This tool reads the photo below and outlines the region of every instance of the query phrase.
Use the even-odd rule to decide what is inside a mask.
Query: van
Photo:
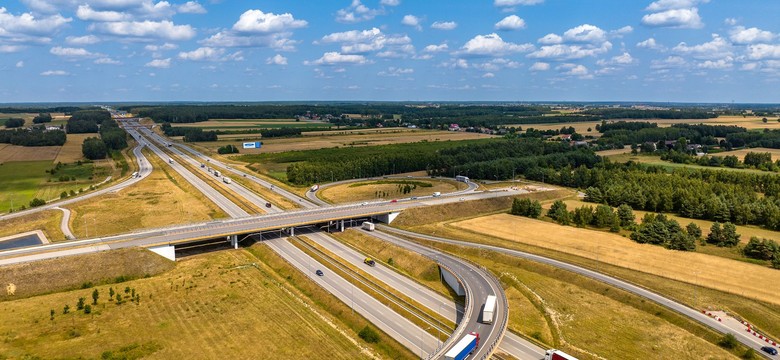
[[[439,192],[435,192],[431,195],[434,197],[440,197],[441,195],[441,193]]]

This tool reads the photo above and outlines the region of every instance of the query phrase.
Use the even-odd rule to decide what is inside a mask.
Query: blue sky
[[[255,1],[233,0],[13,0],[0,2],[0,102],[107,101],[176,101],[379,100],[402,101],[589,101],[760,102],[779,103],[780,69],[780,30],[776,17],[780,12],[780,1],[770,0],[299,0]]]

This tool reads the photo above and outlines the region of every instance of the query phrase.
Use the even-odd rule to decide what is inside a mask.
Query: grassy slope
[[[65,236],[60,229],[60,224],[63,214],[60,210],[48,210],[16,218],[0,221],[0,237],[4,237],[35,230],[39,230],[43,231],[47,238],[52,242],[65,240]]]
[[[40,185],[45,182],[49,175],[44,172],[51,167],[51,161],[30,161],[26,162],[8,162],[0,165],[0,212],[7,212],[11,207],[11,200],[15,209],[23,205],[28,206],[28,204],[34,197]]]
[[[367,352],[353,334],[343,335],[337,320],[321,316],[310,310],[310,302],[302,299],[264,265],[254,263],[258,260],[244,251],[215,253],[179,261],[175,269],[161,275],[114,285],[114,290],[132,287],[142,296],[139,304],[127,302],[121,305],[107,301],[109,285],[96,287],[102,295],[91,316],[75,311],[76,300],[81,296],[91,300],[92,289],[77,290],[0,303],[0,334],[4,335],[0,347],[0,354],[12,358],[35,356],[42,358],[99,358],[105,351],[123,354],[122,348],[134,348],[131,353],[148,359],[190,358],[194,359],[239,358],[272,358],[279,359],[312,358],[351,359],[367,358]],[[69,304],[74,311],[66,315],[61,314],[64,304]],[[55,309],[54,321],[49,319],[49,309]]]

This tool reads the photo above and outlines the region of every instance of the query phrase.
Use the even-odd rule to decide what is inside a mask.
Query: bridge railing
[[[427,255],[422,255],[436,262],[440,268],[440,272],[446,270],[455,276],[459,283],[463,286],[466,291],[463,316],[452,335],[427,357],[428,360],[441,358],[449,347],[458,340],[465,331],[466,324],[473,314],[473,310],[470,305],[473,298],[473,292],[470,286],[455,272],[447,266]]]

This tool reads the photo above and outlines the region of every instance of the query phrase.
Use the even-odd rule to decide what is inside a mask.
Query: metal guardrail
[[[468,284],[455,272],[445,265],[426,255],[422,255],[434,261],[442,268],[453,274],[461,285],[465,288],[466,292],[464,307],[464,311],[462,319],[451,336],[429,355],[426,359],[429,360],[442,357],[446,349],[448,349],[455,341],[459,340],[464,331],[468,322],[463,320],[468,319],[472,316],[473,310],[470,305],[473,294],[472,290]]]
[[[505,293],[501,290],[500,298],[505,310],[501,322],[500,329],[500,334],[488,349],[488,352],[480,359],[486,359],[490,357],[500,343],[505,334],[508,321],[508,314],[509,308]],[[500,280],[483,266],[477,264],[467,259],[454,256],[428,245],[416,243],[416,244],[451,257],[458,261],[462,261],[479,270],[490,278],[502,289]],[[465,321],[461,321],[455,333],[433,354],[426,359],[432,359],[433,355],[442,356],[438,354],[446,348],[450,344],[460,338],[466,323]],[[467,290],[466,303],[464,309],[464,319],[469,319],[473,310],[469,305],[471,297],[473,298],[470,287],[454,272],[447,268],[450,273],[454,274],[458,280]],[[394,229],[385,226],[380,226],[392,233]],[[426,255],[422,255],[434,261],[436,260]],[[440,262],[438,266],[443,266]],[[400,234],[407,236],[406,234]]]

